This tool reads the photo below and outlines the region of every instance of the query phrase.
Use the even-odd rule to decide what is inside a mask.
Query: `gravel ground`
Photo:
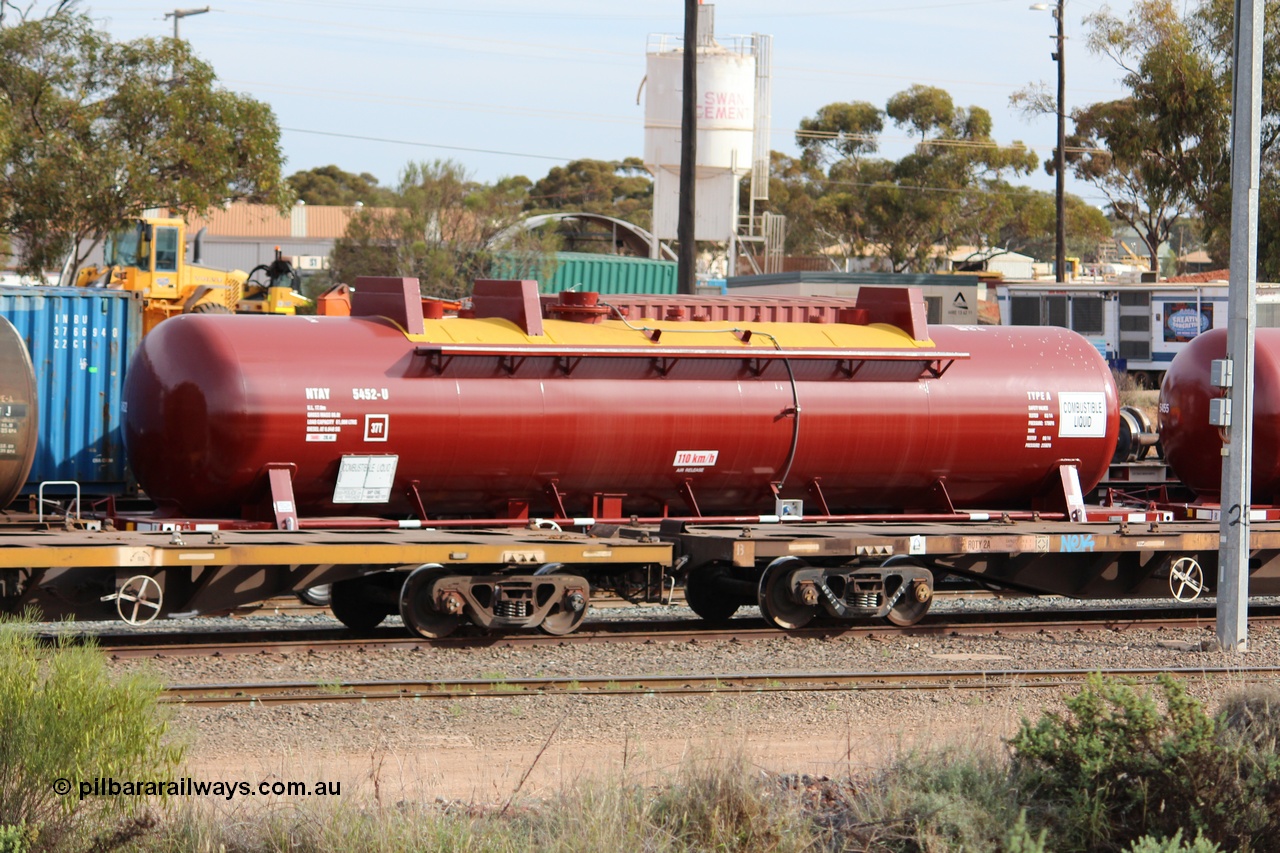
[[[195,777],[340,778],[355,795],[448,798],[500,802],[516,792],[546,792],[587,775],[660,771],[697,755],[745,751],[758,765],[774,771],[836,775],[881,764],[891,756],[919,746],[945,744],[967,749],[999,748],[1021,719],[1062,707],[1063,689],[1017,686],[984,690],[882,691],[859,689],[828,692],[704,696],[696,695],[514,697],[175,710],[174,731],[189,747],[189,770]],[[556,647],[347,651],[114,662],[120,672],[144,668],[169,684],[302,681],[321,683],[384,679],[444,679],[843,671],[986,670],[1280,666],[1280,629],[1255,627],[1244,656],[1215,651],[1211,629],[1101,631],[983,636],[798,639],[563,645]],[[1192,691],[1212,706],[1242,685],[1242,676],[1193,679]],[[969,601],[965,608],[992,606]]]

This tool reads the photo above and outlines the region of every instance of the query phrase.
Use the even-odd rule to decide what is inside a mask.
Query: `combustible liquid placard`
[[[1106,437],[1107,409],[1104,392],[1060,392],[1059,396],[1059,437]]]

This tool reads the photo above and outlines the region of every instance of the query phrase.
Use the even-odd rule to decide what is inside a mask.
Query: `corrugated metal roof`
[[[305,237],[315,239],[335,239],[341,237],[345,232],[349,221],[356,209],[348,207],[312,205],[306,207],[306,213],[307,221],[305,234],[293,236]]]
[[[192,233],[203,227],[207,228],[207,236],[250,237],[277,239],[289,238],[334,239],[342,236],[356,208],[341,206],[300,205],[283,215],[273,206],[242,203],[235,203],[224,209],[213,209],[203,216],[193,216],[187,220]]]
[[[206,240],[203,245],[202,265],[223,270],[237,269],[248,271],[260,264],[269,264],[274,258],[275,247],[279,246],[285,258],[294,258],[298,256],[328,257],[332,249],[332,242],[319,240],[303,241],[287,239],[267,240],[234,240],[223,238],[219,240]]]
[[[281,215],[277,209],[263,205],[234,204],[225,209],[214,209],[201,216],[188,217],[189,234],[206,227],[208,236],[268,237],[285,237],[291,234],[289,217]]]

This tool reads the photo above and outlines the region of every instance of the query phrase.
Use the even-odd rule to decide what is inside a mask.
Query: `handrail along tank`
[[[477,282],[473,318],[424,319],[416,279],[359,279],[349,317],[179,316],[146,337],[127,377],[125,441],[138,482],[159,505],[190,517],[269,516],[268,470],[288,468],[298,512],[312,514],[500,518],[588,514],[604,518],[774,511],[776,497],[807,499],[806,514],[964,507],[1031,507],[1062,493],[1060,466],[1074,463],[1083,489],[1091,489],[1104,475],[1116,444],[1118,399],[1108,367],[1087,340],[1066,329],[926,326],[919,290],[865,287],[845,323],[787,324],[616,320],[588,294],[566,294],[563,307],[542,318],[534,282]],[[393,469],[380,494],[368,495],[337,482],[345,459],[379,457]]]

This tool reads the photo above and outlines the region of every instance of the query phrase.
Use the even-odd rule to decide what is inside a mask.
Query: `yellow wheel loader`
[[[222,271],[200,265],[198,236],[191,263],[185,259],[185,223],[182,219],[150,217],[134,220],[108,237],[104,247],[104,267],[86,267],[77,274],[76,285],[97,286],[143,292],[144,296],[144,335],[167,317],[183,313],[261,313],[294,314],[298,305],[307,305],[309,300],[296,291],[297,274],[276,248],[276,259],[271,265],[261,265],[248,274],[240,270]]]

